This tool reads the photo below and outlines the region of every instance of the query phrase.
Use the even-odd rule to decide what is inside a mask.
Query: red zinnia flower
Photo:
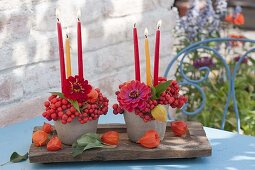
[[[120,91],[117,96],[117,99],[121,107],[122,108],[130,112],[134,111],[135,108],[143,109],[146,105],[147,100],[151,97],[151,91],[150,87],[139,81],[136,81],[134,80],[130,82],[125,84],[123,87],[121,87]]]
[[[87,96],[90,92],[92,89],[91,85],[88,84],[88,81],[81,78],[77,75],[74,77],[70,76],[65,82],[63,92],[64,96],[68,98],[68,99],[77,100],[78,102],[82,102],[86,100],[88,96]]]

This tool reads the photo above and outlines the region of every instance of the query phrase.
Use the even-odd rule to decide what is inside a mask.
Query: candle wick
[[[66,38],[69,38],[68,34],[66,34]]]
[[[59,21],[59,18],[57,18],[57,21]]]
[[[79,22],[80,20],[79,16],[78,18],[77,18]]]
[[[145,35],[145,38],[147,38],[147,35]]]
[[[160,26],[158,26],[158,29],[160,29]]]
[[[134,23],[134,29],[136,27],[136,23]]]

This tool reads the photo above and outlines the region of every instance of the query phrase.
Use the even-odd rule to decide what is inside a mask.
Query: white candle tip
[[[163,20],[159,20],[157,24],[157,28],[159,29],[161,27],[162,21]]]
[[[147,39],[148,36],[148,30],[149,29],[145,28],[144,34]]]
[[[60,12],[58,8],[56,10],[56,18],[59,19]]]
[[[81,11],[82,10],[78,9],[77,14],[77,18],[80,19],[81,15]]]

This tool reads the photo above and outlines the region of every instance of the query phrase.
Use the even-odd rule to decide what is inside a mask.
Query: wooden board
[[[32,143],[29,152],[29,159],[31,163],[42,163],[65,162],[92,161],[132,160],[153,159],[160,159],[183,158],[205,157],[211,155],[212,149],[210,144],[207,138],[204,130],[202,124],[195,122],[188,122],[188,132],[186,137],[175,137],[169,126],[167,128],[164,140],[161,143],[158,148],[152,149],[148,149],[141,146],[128,140],[126,132],[126,128],[124,124],[107,124],[98,126],[98,133],[100,134],[110,130],[118,131],[120,134],[120,141],[118,147],[114,148],[104,148],[87,150],[81,155],[73,159],[72,154],[71,155],[72,150],[71,146],[64,145],[62,150],[54,152],[47,151],[46,147],[35,147]],[[35,127],[35,131],[41,127]]]

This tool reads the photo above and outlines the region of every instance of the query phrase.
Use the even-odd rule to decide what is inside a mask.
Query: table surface
[[[125,161],[95,162],[68,163],[46,164],[33,164],[29,163],[29,160],[18,163],[10,163],[0,167],[0,169],[8,169],[12,170],[25,169],[86,169],[92,170],[93,169],[98,170],[102,169],[107,170],[113,170],[117,169],[126,170],[136,170],[149,169],[162,170],[173,169],[216,170],[255,170],[255,137],[241,135],[216,129],[204,127],[205,131],[212,146],[212,156],[208,157],[187,159],[151,160]],[[35,126],[42,125],[45,120],[41,117],[36,117],[36,118],[2,128],[0,128],[0,165],[8,161],[11,153],[15,151],[21,154],[28,152],[31,142],[32,131]],[[99,123],[124,123],[123,116],[118,114],[117,116],[109,114],[109,115],[100,117]]]

